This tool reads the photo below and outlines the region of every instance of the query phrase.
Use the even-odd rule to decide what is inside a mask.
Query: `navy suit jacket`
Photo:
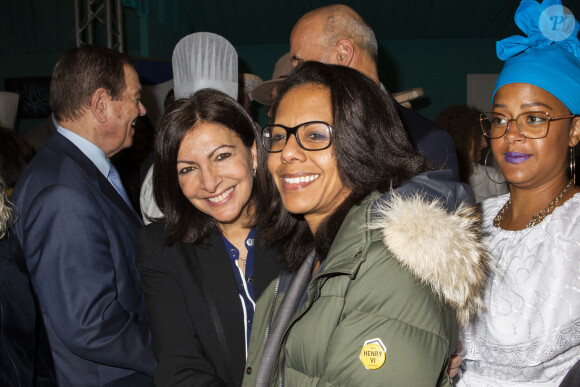
[[[140,385],[152,385],[152,376],[156,365],[152,349],[144,302],[135,265],[137,229],[141,226],[141,221],[92,162],[74,144],[58,133],[54,133],[24,171],[15,187],[13,199],[18,215],[14,230],[22,247],[33,285],[38,296],[50,343],[59,386],[72,386],[133,385],[137,379]]]
[[[441,169],[450,169],[452,172],[452,180],[456,181],[460,181],[459,166],[455,146],[452,138],[450,134],[425,117],[418,113],[402,106],[391,96],[394,105],[412,144],[418,150],[431,162],[437,167]]]

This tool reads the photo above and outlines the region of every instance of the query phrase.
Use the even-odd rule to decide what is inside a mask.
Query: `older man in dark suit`
[[[117,172],[109,160],[114,154],[131,145],[135,119],[147,112],[139,99],[141,88],[137,74],[126,56],[112,50],[93,46],[84,46],[65,53],[55,67],[50,90],[50,102],[58,128],[20,177],[13,196],[19,216],[14,228],[23,250],[34,288],[37,292],[51,347],[59,386],[153,386],[152,376],[155,366],[144,303],[134,262],[136,230],[143,224],[130,206]]]

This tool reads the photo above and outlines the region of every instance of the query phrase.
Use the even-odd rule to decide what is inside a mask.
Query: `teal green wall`
[[[394,92],[410,89],[416,87],[423,87],[425,91],[425,98],[414,102],[414,107],[424,115],[432,119],[442,110],[450,105],[467,103],[467,73],[500,73],[503,63],[495,57],[495,39],[473,39],[427,39],[386,41],[380,42],[380,46],[383,50],[379,58],[379,63],[386,63],[386,66],[380,66],[380,78],[388,89]]]
[[[501,62],[495,58],[495,38],[466,38],[464,39],[422,39],[384,40],[379,42],[379,76],[388,89],[394,92],[422,86],[425,91],[425,98],[415,101],[414,106],[419,112],[432,119],[448,105],[466,103],[466,74],[471,73],[498,73],[501,69]],[[125,9],[126,50],[131,56],[165,60],[170,60],[173,48],[181,37],[149,15],[139,16],[131,9]],[[240,61],[239,72],[251,72],[266,80],[270,79],[275,61],[289,49],[288,43],[282,42],[278,44],[249,44],[236,46]],[[15,77],[49,76],[61,53],[46,54],[0,56],[0,89],[4,88],[3,78]],[[22,120],[17,123],[17,131],[24,132],[37,124],[42,120]],[[61,45],[65,48],[74,46],[74,42],[69,31]],[[265,123],[266,108],[258,108],[259,122]]]

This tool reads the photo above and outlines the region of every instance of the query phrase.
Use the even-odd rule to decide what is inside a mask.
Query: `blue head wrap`
[[[541,4],[533,0],[523,0],[515,13],[515,21],[518,27],[525,33],[527,37],[517,35],[506,38],[496,43],[496,49],[498,58],[506,62],[498,78],[494,91],[494,95],[500,87],[506,84],[519,82],[531,84],[547,91],[557,98],[568,107],[572,114],[580,114],[580,43],[578,36],[580,25],[573,15],[564,13],[560,0],[544,0]]]

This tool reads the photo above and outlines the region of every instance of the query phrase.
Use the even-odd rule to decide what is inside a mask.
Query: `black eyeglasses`
[[[262,144],[266,151],[272,153],[281,152],[284,148],[290,135],[294,134],[300,147],[306,150],[313,151],[322,150],[327,148],[331,145],[332,129],[331,124],[321,121],[309,121],[291,128],[281,125],[270,125],[263,128],[261,138]]]
[[[520,113],[516,118],[510,119],[504,114],[495,112],[483,113],[480,116],[480,122],[484,136],[494,139],[503,137],[508,131],[510,126],[510,122],[514,121],[520,134],[526,138],[537,139],[545,137],[548,133],[550,121],[577,117],[580,115],[575,115],[552,117],[546,112],[533,111]]]

